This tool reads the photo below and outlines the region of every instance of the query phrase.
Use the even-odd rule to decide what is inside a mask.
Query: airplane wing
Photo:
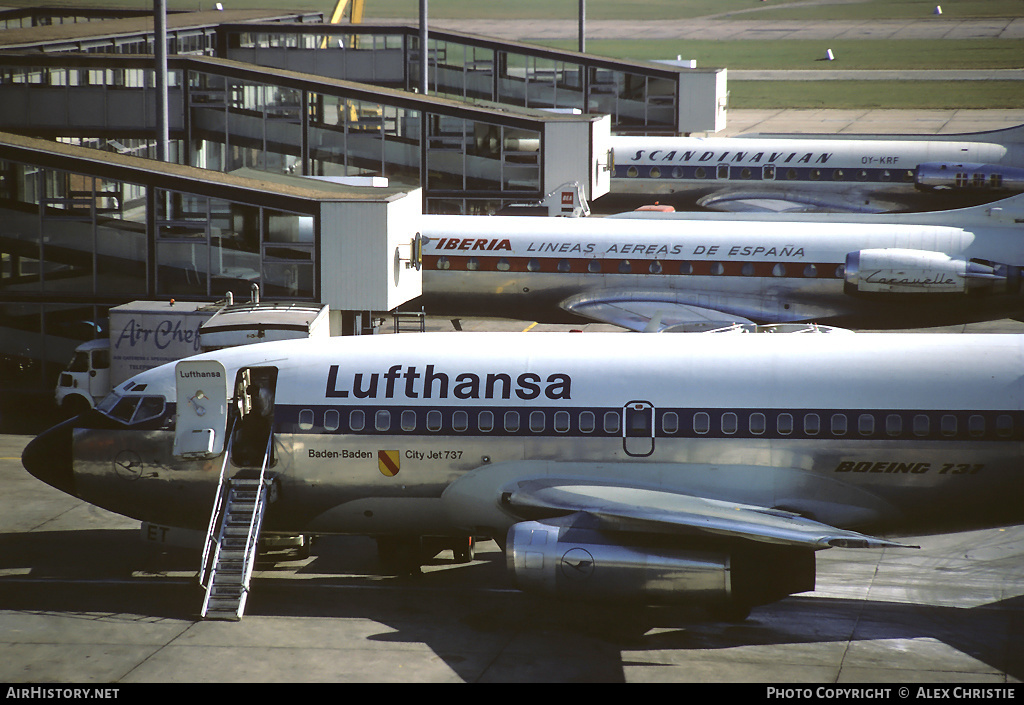
[[[598,292],[574,296],[562,302],[559,306],[564,310],[598,322],[612,324],[637,332],[696,331],[723,328],[739,324],[752,324],[751,320],[743,316],[677,300],[672,292],[623,291],[619,292]]]
[[[788,192],[761,191],[757,192],[726,191],[705,196],[698,200],[698,205],[716,211],[758,213],[880,213],[903,209],[897,202],[883,201],[869,195],[857,192],[821,193],[812,193],[795,190]]]
[[[724,501],[656,489],[574,479],[543,478],[520,481],[506,487],[502,495],[502,505],[511,511],[526,514],[546,514],[566,517],[583,513],[597,520],[600,529],[717,535],[818,550],[833,547],[855,548],[912,547],[907,545],[838,528],[814,521],[793,513],[770,508]]]

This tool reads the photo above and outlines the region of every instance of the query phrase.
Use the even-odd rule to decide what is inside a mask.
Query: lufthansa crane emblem
[[[569,579],[574,580],[586,580],[590,578],[593,573],[595,568],[595,564],[593,556],[587,550],[577,547],[571,549],[564,554],[561,559],[560,565],[562,573]]]
[[[135,480],[141,477],[144,468],[142,460],[138,453],[132,450],[121,450],[115,457],[113,461],[115,471],[120,478],[128,480]]]

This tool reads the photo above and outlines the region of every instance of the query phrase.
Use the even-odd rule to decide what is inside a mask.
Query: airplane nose
[[[25,448],[22,455],[22,464],[30,474],[53,487],[69,494],[75,495],[75,485],[73,473],[72,440],[75,419],[70,419],[44,432],[31,441]]]

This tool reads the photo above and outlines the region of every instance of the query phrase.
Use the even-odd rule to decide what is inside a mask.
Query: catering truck
[[[60,374],[54,400],[66,416],[73,416],[93,407],[116,386],[142,371],[209,350],[272,340],[329,335],[328,307],[316,304],[260,302],[256,296],[251,302],[235,304],[230,299],[216,303],[169,301],[137,301],[111,308],[109,312],[109,334],[107,338],[89,341],[77,346],[71,364]]]

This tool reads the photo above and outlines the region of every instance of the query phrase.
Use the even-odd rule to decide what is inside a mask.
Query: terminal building
[[[5,391],[45,394],[79,342],[103,336],[107,309],[134,300],[216,300],[247,295],[255,286],[267,300],[326,303],[331,309],[331,334],[370,333],[381,316],[419,295],[421,288],[416,252],[417,220],[421,213],[491,214],[510,204],[537,202],[567,184],[575,184],[590,201],[608,193],[611,173],[609,135],[712,132],[724,126],[725,71],[613,60],[450,32],[429,33],[425,95],[418,27],[324,24],[321,13],[240,11],[177,13],[167,15],[167,161],[156,160],[160,101],[152,16],[113,11],[19,10],[0,17],[0,145],[0,378]]]

